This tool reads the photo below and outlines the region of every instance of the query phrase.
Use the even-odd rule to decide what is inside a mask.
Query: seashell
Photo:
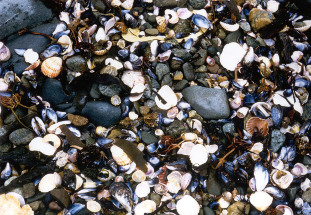
[[[150,200],[145,200],[136,205],[135,209],[134,210],[135,215],[143,215],[145,214],[154,212],[156,209],[156,203],[154,201]]]
[[[56,149],[55,147],[50,144],[43,141],[43,138],[39,137],[36,137],[30,142],[28,146],[30,151],[38,151],[48,156],[52,156],[55,153]]]
[[[117,7],[121,6],[122,2],[121,0],[112,0],[111,2],[111,6],[116,7]]]
[[[160,195],[165,195],[168,191],[168,189],[166,185],[161,183],[160,183],[156,185],[155,185],[154,189],[155,193],[159,194]]]
[[[244,62],[246,65],[250,65],[254,62],[257,57],[257,56],[254,52],[254,51],[253,47],[249,47],[248,51],[244,58]]]
[[[247,121],[246,126],[246,130],[250,135],[254,135],[254,133],[257,133],[264,137],[265,136],[268,134],[269,129],[268,125],[269,126],[268,120],[262,119],[258,117],[252,117]]]
[[[307,191],[311,186],[311,185],[310,181],[311,183],[310,179],[306,178],[300,185],[300,187],[302,191]]]
[[[12,169],[9,162],[7,162],[5,168],[2,170],[1,175],[1,179],[6,180],[10,177],[12,173]]]
[[[42,140],[43,142],[53,144],[54,148],[56,148],[56,149],[61,145],[61,141],[59,137],[57,135],[53,134],[48,134],[44,136]]]
[[[197,130],[200,134],[202,131],[202,127],[203,129],[202,123],[197,119],[191,119],[190,118],[189,122],[189,124],[187,119],[187,122],[188,124],[190,128],[194,130]]]
[[[122,182],[115,182],[110,185],[109,190],[110,194],[126,209],[128,213],[131,213],[133,204],[132,197],[132,193],[128,186],[124,183]]]
[[[155,98],[155,101],[158,107],[163,110],[167,110],[171,108],[172,107],[176,106],[178,101],[177,102],[177,97],[175,93],[168,85],[163,85],[158,92],[158,94]],[[162,97],[163,98],[160,100],[159,98],[158,95]],[[162,99],[165,99],[164,100],[163,102]],[[164,103],[164,101],[165,101],[167,103]]]
[[[215,61],[214,58],[213,58],[209,56],[207,56],[206,61],[206,63],[210,66],[214,66],[215,65]]]
[[[10,49],[6,46],[5,46],[3,42],[0,42],[0,62],[4,62],[9,60],[11,56],[11,54]]]
[[[118,70],[122,69],[123,68],[123,64],[120,62],[111,58],[107,58],[105,61],[105,65],[109,65],[113,66]],[[107,41],[110,42],[112,41]]]
[[[9,84],[5,82],[6,81],[2,78],[0,78],[0,92],[6,92],[8,90]]]
[[[101,210],[101,206],[97,201],[91,200],[89,201],[87,201],[86,206],[87,209],[92,212],[95,213],[99,212]]]
[[[146,175],[143,171],[139,170],[135,171],[132,175],[132,179],[136,182],[141,182],[146,180]]]
[[[222,52],[220,56],[220,62],[223,67],[228,70],[233,71],[235,70],[237,66],[241,61],[245,55],[246,53],[245,49],[237,43],[235,42],[231,42],[233,43],[226,44],[224,47]]]
[[[270,186],[268,187],[267,187],[263,190],[267,193],[271,195],[276,199],[278,200],[282,200],[286,198],[286,196],[284,192],[279,189],[275,187]]]
[[[180,148],[177,153],[178,154],[187,155],[189,156],[191,151],[195,144],[192,142],[183,142]]]
[[[139,100],[143,95],[145,89],[145,85],[141,83],[137,84],[132,88],[130,93],[131,93],[130,97],[129,98],[131,102],[134,102]]]
[[[295,207],[299,209],[303,207],[304,202],[303,199],[298,197],[298,198],[295,199],[294,203]]]
[[[223,209],[228,208],[230,204],[230,202],[226,201],[224,197],[221,197],[218,201],[219,207]]]
[[[117,106],[119,106],[121,103],[122,102],[120,96],[119,95],[116,95],[112,96],[110,100],[112,105]]]
[[[127,27],[134,28],[138,27],[138,23],[139,24],[137,20],[129,13],[126,13],[125,16],[125,23]]]
[[[101,27],[100,27],[97,32],[95,36],[95,37],[96,42],[103,41],[101,42],[105,42],[109,39],[107,35],[106,34],[105,30]]]
[[[145,84],[145,79],[141,71],[131,71],[129,70],[124,72],[121,78],[122,82],[129,87],[132,88],[137,84]]]
[[[194,167],[198,167],[206,163],[208,159],[208,153],[206,149],[203,145],[199,144],[198,144],[194,146],[191,151],[190,154],[189,158],[191,162]]]
[[[289,206],[285,205],[277,205],[276,208],[279,212],[280,211],[285,215],[294,215],[294,212],[293,211]]]
[[[263,166],[261,162],[257,162],[255,165],[254,171],[254,175],[256,182],[256,189],[257,191],[261,191],[265,188],[269,181],[269,173],[267,169]]]
[[[209,30],[213,29],[213,26],[211,22],[205,17],[199,14],[196,14],[192,16],[192,22],[199,27],[207,29],[211,29]]]
[[[33,215],[34,213],[34,212],[28,204],[26,205],[21,205],[21,204],[18,198],[21,196],[16,193],[11,192],[9,193],[0,195],[0,214],[7,215],[20,215],[18,214],[25,215]]]
[[[61,32],[64,32],[67,28],[67,24],[64,22],[59,22],[56,27],[52,34],[53,36]]]
[[[168,60],[170,58],[172,51],[170,50],[168,50],[158,55],[159,60],[160,62],[164,62]]]
[[[187,19],[191,17],[193,13],[186,8],[179,8],[177,11],[178,17],[182,19]]]
[[[44,60],[51,57],[59,55],[63,52],[62,46],[59,44],[53,44],[49,46],[48,47],[48,48],[44,50],[44,51],[40,53],[40,57],[43,61]]]
[[[220,24],[222,27],[223,28],[227,31],[232,32],[237,31],[239,28],[240,27],[239,24],[235,23],[237,24],[229,24],[221,21]]]
[[[289,187],[293,180],[293,175],[289,172],[285,170],[280,170],[274,169],[271,173],[270,179],[272,183],[272,184],[276,185],[282,189],[287,189]]]
[[[182,133],[181,136],[182,140],[183,138],[183,141],[196,141],[198,137],[197,134],[189,132],[185,133]]]
[[[254,115],[259,116],[266,117],[266,118],[270,116],[271,112],[271,107],[268,103],[264,102],[255,102],[257,103],[253,104],[250,110]]]
[[[150,187],[148,182],[144,181],[142,182],[141,182],[136,186],[135,193],[139,198],[143,198],[149,195],[150,191]]]
[[[72,123],[70,122],[72,121],[67,120],[63,121],[56,123],[52,125],[48,128],[47,129],[48,132],[51,133],[61,133],[57,131],[59,128],[59,126],[63,125],[67,125]]]
[[[60,175],[58,173],[54,172],[55,173],[45,175],[40,181],[38,186],[38,190],[41,192],[45,193],[50,191],[61,185],[62,181],[62,179]]]
[[[260,211],[264,211],[267,210],[272,203],[273,199],[270,195],[263,191],[258,191],[252,194],[251,194],[250,198],[250,202],[256,209]]]
[[[179,215],[198,215],[200,210],[200,206],[198,202],[192,197],[190,195],[186,195],[180,199],[177,203],[176,205],[176,209]]]
[[[237,96],[237,97],[233,99],[230,103],[230,107],[233,109],[238,109],[242,104],[242,98],[239,96]]]
[[[115,174],[109,170],[108,170],[104,168],[102,168],[97,177],[97,179],[98,179],[103,182],[109,181],[115,177]]]
[[[304,165],[301,163],[296,163],[291,171],[292,174],[299,177],[304,175],[308,174],[308,168]]]
[[[181,189],[184,190],[186,190],[188,186],[189,186],[191,182],[192,176],[190,173],[186,173],[182,176],[180,184],[181,185]]]
[[[60,21],[62,21],[66,23],[68,26],[70,23],[70,16],[69,12],[66,12],[62,11],[59,16]]]
[[[115,145],[113,145],[110,149],[113,159],[115,160],[118,165],[123,166],[130,164],[132,161],[123,150],[119,147]]]
[[[111,41],[107,41],[107,45],[105,49],[100,50],[96,50],[92,52],[96,55],[97,55],[101,56],[106,54],[111,49],[113,44],[112,43]],[[114,64],[112,62],[111,65],[116,67],[118,71],[118,68],[120,69],[123,67],[120,68],[119,67],[121,67]],[[109,63],[107,63],[107,60],[105,61],[106,65],[109,65]],[[117,60],[116,62],[118,62]],[[119,64],[121,64],[120,62]]]
[[[119,39],[117,43],[117,46],[122,49],[124,49],[126,45],[126,41],[122,39]]]
[[[237,112],[237,117],[241,118],[245,118],[249,111],[249,108],[247,107],[242,107],[238,109]]]
[[[52,57],[43,61],[42,65],[41,66],[41,72],[46,76],[50,78],[53,78],[57,77],[60,73],[62,68],[62,59],[59,57]]]
[[[167,186],[167,188],[170,193],[177,194],[180,190],[181,188],[180,183],[179,183],[175,181],[169,181],[166,186]]]
[[[127,10],[131,10],[133,6],[134,0],[125,0],[127,1],[123,1],[121,4],[121,8],[122,7]]]
[[[218,145],[214,144],[210,145],[206,145],[205,147],[208,153],[215,153],[218,149]]]
[[[69,54],[71,51],[72,53],[73,48],[73,44],[69,36],[68,35],[64,35],[60,37],[57,42],[59,44],[64,48],[62,49],[66,49],[60,54],[64,55]]]
[[[160,33],[165,33],[167,28],[165,27],[167,27],[166,20],[164,17],[158,16],[157,15],[156,20],[158,24],[157,29]]]
[[[251,156],[254,161],[258,160],[260,157],[260,152],[262,152],[263,148],[263,144],[259,142],[257,143],[255,143],[250,150],[250,151],[254,153],[251,153]]]
[[[299,23],[295,23],[294,25],[294,29],[298,31],[303,32],[307,31],[311,26],[311,20],[306,20],[304,21],[303,21]]]
[[[164,11],[165,15],[166,17],[167,15],[167,19],[170,24],[176,24],[179,20],[179,16],[177,12],[173,10],[167,9]]]
[[[36,52],[32,50],[34,49],[27,49],[24,54],[24,58],[26,63],[32,64],[36,62],[39,58],[39,54]]]

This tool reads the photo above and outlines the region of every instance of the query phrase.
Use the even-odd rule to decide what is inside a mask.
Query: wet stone
[[[87,103],[83,109],[81,114],[89,119],[89,121],[97,125],[101,125],[107,127],[108,127],[114,124],[119,120],[121,115],[121,111],[120,107],[116,107],[107,102],[97,101],[92,101]]]
[[[303,164],[306,165],[311,165],[311,157],[310,157],[306,155],[303,157]]]
[[[67,208],[69,206],[70,202],[70,198],[68,194],[65,190],[60,188],[61,189],[55,189],[50,192],[51,196],[56,200],[62,205]]]
[[[215,215],[214,211],[208,207],[204,207],[203,209],[204,215]]]
[[[177,57],[182,59],[182,60],[186,61],[190,60],[192,56],[191,55],[187,50],[183,49],[178,49],[176,48],[172,50],[173,55]]]
[[[99,84],[97,83],[93,83],[90,91],[90,96],[94,99],[99,99],[101,97],[101,93],[99,89]]]
[[[164,76],[165,75],[170,73],[170,69],[168,65],[163,63],[158,63],[156,67],[156,74],[159,80],[163,80],[162,79]]]
[[[190,26],[190,21],[186,19],[179,19],[178,23],[174,26],[173,31],[174,29],[175,34],[180,34],[187,35],[191,33],[192,31],[191,24]]]
[[[237,31],[229,33],[226,37],[224,41],[226,42],[224,43],[238,42],[238,41],[242,34],[240,30],[237,30]]]
[[[22,189],[23,196],[24,198],[28,198],[34,196],[35,194],[35,187],[34,183],[28,183],[23,185],[23,191]]]
[[[9,135],[9,138],[12,143],[16,145],[25,145],[29,143],[35,136],[33,132],[25,128],[21,128],[14,131]]]
[[[185,77],[186,80],[191,81],[195,79],[195,74],[193,66],[189,63],[188,62],[184,64],[183,65],[183,73]]]
[[[216,89],[197,86],[192,86],[183,90],[182,93],[186,101],[188,101],[192,107],[196,110],[199,115],[206,119],[218,119],[227,118],[230,114],[230,110],[226,92],[220,89]]]
[[[4,120],[4,124],[10,124],[17,121],[17,120],[14,114],[12,113],[10,113]],[[25,114],[23,110],[21,109],[23,108],[19,108],[19,107],[15,109],[15,114],[20,118],[22,118]]]
[[[266,26],[272,22],[274,18],[273,14],[270,12],[261,10],[257,8],[253,8],[250,12],[249,16],[249,20],[252,27],[255,31],[257,31]]]
[[[286,137],[282,132],[281,134],[280,130],[274,129],[273,131],[272,129],[271,138],[270,146],[272,150],[272,151],[276,153],[283,145],[286,139]]]
[[[235,133],[236,132],[235,125],[234,123],[227,123],[225,124],[224,124],[222,129],[223,129],[224,134],[228,133],[231,134]]]
[[[244,202],[240,202],[240,201],[234,203],[228,207],[228,214],[235,215],[245,215],[249,214],[250,206],[250,205]]]
[[[79,54],[78,56],[74,56],[70,58],[69,57],[66,61],[66,64],[69,70],[73,71],[74,72],[84,72],[88,69],[87,66],[86,60],[81,56]]]
[[[289,197],[289,201],[291,202],[295,200],[296,196],[297,193],[300,188],[296,186],[297,187],[290,187],[286,189],[288,190],[286,190]]]
[[[55,79],[51,79],[47,78],[44,82],[42,87],[41,94],[43,99],[49,102],[52,106],[60,104],[71,101],[74,97],[74,93],[70,95],[65,94],[62,88],[61,82]]]
[[[190,5],[195,9],[203,9],[206,4],[206,1],[204,0],[189,0]]]
[[[159,34],[159,31],[158,30],[154,28],[149,28],[151,29],[146,29],[145,31],[147,35],[149,35],[154,36]]]
[[[99,84],[99,90],[103,96],[111,97],[115,95],[119,95],[122,90],[120,85],[115,85],[115,84],[107,86],[108,85],[105,85]]]
[[[173,136],[175,138],[179,137],[181,134],[189,130],[184,126],[183,122],[182,122],[178,120],[175,120],[168,126],[167,131],[168,135]]]
[[[158,142],[158,138],[149,132],[143,131],[141,133],[141,138],[143,142],[147,144],[151,144],[157,142]]]
[[[166,74],[163,78],[161,84],[161,86],[166,85],[171,86],[172,84],[172,80],[173,80],[170,74]]]
[[[196,59],[194,63],[192,64],[195,66],[200,66],[205,64],[206,62],[207,54],[206,50],[202,49],[198,51],[197,52],[195,56],[194,54],[194,58]]]
[[[308,190],[303,192],[302,197],[303,200],[309,203],[311,203],[311,189]]]
[[[303,106],[303,111],[302,118],[303,120],[307,120],[311,118],[311,99],[309,99],[307,103]]]
[[[32,202],[28,205],[32,208],[33,211],[37,211],[39,209],[40,205],[42,202],[43,201],[34,201],[36,202]]]
[[[189,85],[189,82],[186,80],[182,80],[178,82],[174,85],[174,89],[179,91],[183,89]]]
[[[176,7],[176,6],[180,7],[184,6],[187,2],[187,0],[178,0],[180,1],[172,0],[164,0],[166,1],[160,0],[154,0],[154,5],[158,7]]]
[[[209,173],[208,179],[206,183],[206,188],[208,193],[214,195],[220,195],[221,193],[221,187],[217,181],[215,174],[215,171],[211,170],[213,171],[210,171],[210,175]]]

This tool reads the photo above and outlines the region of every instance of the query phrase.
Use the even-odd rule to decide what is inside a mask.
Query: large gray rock
[[[81,114],[86,117],[93,123],[97,125],[101,125],[107,127],[108,127],[114,124],[119,120],[121,115],[121,111],[120,107],[116,107],[107,102],[97,101],[92,101],[87,103],[83,109]]]
[[[44,22],[52,18],[52,11],[45,6],[41,1],[35,0],[1,0],[0,3],[0,39],[5,37],[26,27],[32,27]]]
[[[184,6],[187,2],[187,0],[154,0],[154,5],[158,7],[176,7],[176,6],[180,7]]]
[[[230,113],[230,110],[226,92],[223,90],[219,89],[209,88],[198,86],[192,86],[187,88],[182,91],[183,96],[197,112],[199,114],[204,118],[207,119],[220,119],[229,117]]]
[[[14,72],[20,75],[29,65],[25,62],[24,57],[22,57],[18,55],[14,52],[14,49],[28,49],[30,48],[39,53],[43,51],[51,41],[51,40],[43,36],[38,35],[26,34],[20,36],[16,33],[11,36],[6,40],[5,44],[10,50],[12,55],[9,61],[6,62],[2,65],[5,66],[10,65],[14,65]],[[54,31],[58,22],[59,21],[55,18],[48,23],[46,23],[38,26],[34,28],[30,29],[30,31],[44,33],[48,35],[52,35],[53,30]],[[0,0],[0,4],[1,6],[1,2]],[[2,29],[0,32],[1,33]]]

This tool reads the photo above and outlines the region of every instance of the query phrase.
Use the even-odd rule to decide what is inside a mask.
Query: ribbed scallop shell
[[[252,117],[247,121],[246,125],[246,129],[249,134],[252,135],[256,132],[255,131],[261,135],[262,136],[266,136],[268,133],[269,129],[268,124],[269,126],[268,120],[262,119],[258,117]]]
[[[43,61],[42,65],[41,66],[41,72],[46,76],[50,78],[53,78],[57,77],[60,73],[62,68],[62,59],[59,57],[52,57]]]
[[[110,148],[112,155],[113,159],[115,160],[118,165],[123,166],[131,163],[132,161],[123,150],[119,147],[115,145],[114,145]]]

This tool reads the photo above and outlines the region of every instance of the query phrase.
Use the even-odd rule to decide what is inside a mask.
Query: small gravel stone
[[[13,144],[18,145],[25,145],[29,143],[35,136],[33,132],[25,128],[21,128],[14,131],[9,135],[9,139]]]
[[[24,198],[28,198],[34,196],[35,194],[35,188],[36,190],[34,183],[28,183],[23,185],[23,191],[22,189],[23,196]]]
[[[162,79],[164,76],[165,75],[170,73],[170,69],[168,65],[163,63],[158,63],[156,67],[156,74],[159,80],[163,80]]]
[[[183,73],[185,77],[186,80],[191,81],[195,79],[195,74],[193,66],[189,63],[188,62],[184,64],[183,65]]]
[[[272,131],[271,136],[271,140],[270,144],[272,151],[276,153],[283,145],[286,139],[286,137],[282,132],[281,134],[280,130],[275,129],[273,130]]]
[[[180,58],[185,61],[186,61],[190,60],[192,56],[188,51],[184,49],[180,49],[174,48],[172,51],[173,55],[176,57]]]
[[[236,132],[235,128],[235,124],[233,123],[227,123],[223,125],[223,130],[224,134],[228,133],[232,134]]]
[[[215,176],[215,171],[213,170],[211,170],[207,181],[206,182],[206,188],[208,193],[214,195],[220,195],[221,193],[221,187],[217,181],[216,177]]]
[[[83,72],[87,71],[88,68],[87,65],[86,61],[82,56],[78,55],[67,59],[66,62],[66,66],[67,64],[68,69],[74,72]]]
[[[154,36],[159,34],[159,31],[158,30],[154,28],[149,28],[151,29],[146,29],[145,31],[147,35],[149,35]]]
[[[56,200],[63,206],[66,208],[69,206],[70,202],[70,198],[68,194],[64,189],[60,188],[61,189],[55,189],[50,192],[51,196]]]
[[[309,203],[311,203],[311,189],[308,190],[303,192],[302,197],[303,200]]]
[[[103,96],[111,97],[115,95],[119,95],[122,90],[121,86],[116,84],[109,85],[107,86],[108,85],[99,84],[99,90]]]
[[[204,215],[215,215],[214,211],[208,207],[204,207],[203,209]]]
[[[190,5],[195,9],[203,9],[206,4],[206,1],[204,0],[189,0]]]
[[[188,81],[184,79],[185,80],[182,80],[178,82],[174,85],[174,89],[179,91],[182,90],[189,85],[189,82]]]
[[[252,27],[255,31],[257,31],[271,23],[273,21],[274,17],[272,13],[267,11],[261,10],[257,8],[253,8],[250,12],[249,16],[249,20]]]
[[[143,142],[147,144],[151,144],[157,142],[158,142],[158,138],[154,135],[149,132],[143,131],[141,133],[141,138]]]

